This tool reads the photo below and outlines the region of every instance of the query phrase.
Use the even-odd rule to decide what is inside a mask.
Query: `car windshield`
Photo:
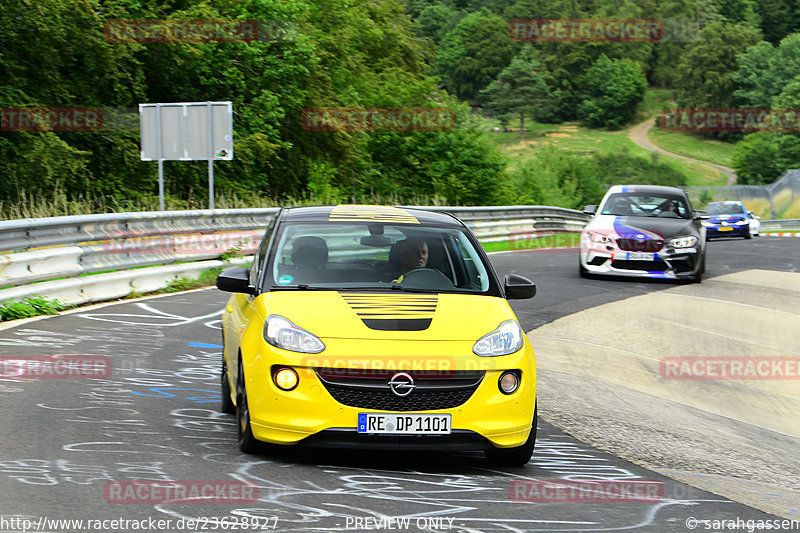
[[[430,292],[457,292],[484,293],[489,290],[490,276],[480,255],[464,231],[457,228],[431,227],[425,228],[386,224],[291,223],[281,226],[262,284],[266,290],[299,289],[355,290],[389,289]]]
[[[707,206],[706,211],[709,215],[732,214],[742,214],[746,212],[742,205],[736,204],[711,204]]]
[[[623,193],[616,193],[609,196],[601,207],[600,214],[607,215],[646,217],[677,218],[687,219],[691,218],[690,209],[685,199],[679,196],[665,194]]]

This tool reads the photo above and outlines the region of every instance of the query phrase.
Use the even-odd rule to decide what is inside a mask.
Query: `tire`
[[[587,270],[584,268],[579,259],[578,270],[579,268],[579,276],[582,278],[589,278],[590,276]]]
[[[536,406],[534,412],[531,430],[528,439],[521,446],[513,448],[499,448],[488,450],[484,452],[486,458],[490,464],[494,466],[517,467],[526,465],[530,460],[533,454],[536,438],[538,417],[537,412],[538,406]]]
[[[704,252],[701,260],[701,264],[696,275],[691,278],[691,283],[701,283],[705,272],[706,256]]]
[[[231,398],[231,392],[226,363],[224,359],[224,355],[223,353],[221,369],[221,405],[220,409],[222,413],[229,414],[235,414],[235,406]]]
[[[237,430],[239,447],[242,452],[249,454],[256,453],[260,447],[258,441],[254,438],[250,424],[250,420],[243,366],[242,361],[240,356],[238,365],[239,370],[236,382],[236,404],[235,409],[237,421]]]
[[[748,231],[746,235],[745,233],[744,239],[748,240],[752,238],[752,235],[748,229]]]

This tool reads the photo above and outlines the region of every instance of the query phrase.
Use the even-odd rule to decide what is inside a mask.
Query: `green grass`
[[[646,90],[643,101],[637,107],[637,119],[633,122],[637,123],[660,114],[665,106],[669,107],[674,106],[674,89],[650,88]]]
[[[669,131],[654,127],[649,132],[648,136],[653,143],[665,150],[681,155],[729,167],[732,165],[732,157],[736,145],[717,140],[704,138],[698,135],[685,132]]]
[[[508,168],[511,172],[521,163],[534,156],[536,147],[549,145],[576,153],[617,153],[625,151],[633,155],[645,158],[655,158],[666,163],[686,175],[688,185],[726,185],[727,177],[715,169],[703,164],[653,154],[637,145],[629,138],[627,130],[609,131],[585,128],[574,122],[558,124],[541,124],[526,120],[526,131],[524,143],[519,142],[519,132],[505,133],[486,133],[486,139],[511,159]],[[483,119],[488,131],[497,123],[488,119]]]
[[[578,247],[580,240],[580,233],[567,232],[563,232],[554,235],[536,236],[532,234],[521,234],[517,237],[507,241],[481,243],[483,248],[487,253],[492,252],[551,248],[567,248]]]
[[[57,300],[37,295],[18,301],[6,301],[0,305],[0,322],[45,315],[53,315],[59,312],[75,306],[66,305]]]

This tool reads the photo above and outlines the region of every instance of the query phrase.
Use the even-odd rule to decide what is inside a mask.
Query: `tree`
[[[637,66],[627,59],[617,60],[610,59],[605,55],[601,55],[585,73],[581,87],[581,91],[583,100],[578,109],[579,116],[586,122],[595,127],[618,128],[634,117],[637,105],[643,98],[647,83],[645,78]]]
[[[774,61],[775,50],[771,44],[766,41],[762,41],[749,48],[743,53],[737,56],[738,69],[732,78],[736,88],[733,94],[736,105],[747,108],[765,108],[770,107],[771,100],[775,94],[778,84],[771,65]]]
[[[448,91],[463,99],[474,100],[478,95],[479,91],[489,85],[510,62],[513,56],[514,45],[509,35],[507,22],[502,18],[487,11],[481,11],[469,15],[459,21],[455,28],[444,37],[437,56],[437,69]]]
[[[790,6],[788,0],[759,0],[759,13],[761,20],[761,28],[763,32],[765,40],[772,43],[777,43],[790,33],[792,23]]]
[[[481,94],[486,100],[486,106],[497,115],[518,114],[520,122],[520,142],[524,141],[524,122],[526,113],[536,118],[541,115],[540,111],[547,105],[552,95],[546,83],[547,77],[538,61],[524,53],[512,60],[511,64],[500,73],[497,79],[490,84]]]
[[[738,68],[733,78],[737,88],[734,92],[735,102],[742,107],[757,108],[767,108],[771,106],[775,98],[794,80],[800,75],[800,33],[795,33],[784,38],[777,47],[773,47],[770,43],[763,41],[749,48],[737,57]]]
[[[443,39],[445,35],[453,29],[456,25],[466,14],[463,12],[454,10],[444,4],[436,3],[424,8],[415,22],[417,36],[429,38],[438,45]]]
[[[679,107],[700,108],[732,108],[735,85],[733,78],[737,68],[736,57],[759,41],[758,31],[745,26],[725,23],[714,23],[705,27],[700,34],[700,39],[693,43],[682,55],[679,67],[683,77],[679,82],[677,97]]]
[[[742,184],[766,184],[771,183],[777,179],[789,168],[796,168],[800,166],[800,137],[795,134],[770,131],[763,131],[746,135],[736,146],[733,157],[733,166]]]

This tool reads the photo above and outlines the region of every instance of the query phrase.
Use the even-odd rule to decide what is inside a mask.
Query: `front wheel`
[[[706,256],[704,252],[701,259],[701,263],[698,269],[696,274],[691,278],[691,283],[701,283],[705,272],[706,260]]]
[[[538,418],[537,413],[538,406],[536,406],[534,412],[531,429],[528,439],[521,446],[513,448],[501,448],[486,450],[484,453],[489,463],[495,466],[523,466],[529,462],[533,454],[536,438]]]
[[[242,452],[250,454],[255,453],[258,449],[258,442],[254,437],[251,430],[249,409],[247,399],[247,394],[244,376],[244,370],[241,358],[240,357],[238,367],[239,367],[238,376],[236,382],[236,404],[235,408],[237,421],[237,428],[239,448]]]

